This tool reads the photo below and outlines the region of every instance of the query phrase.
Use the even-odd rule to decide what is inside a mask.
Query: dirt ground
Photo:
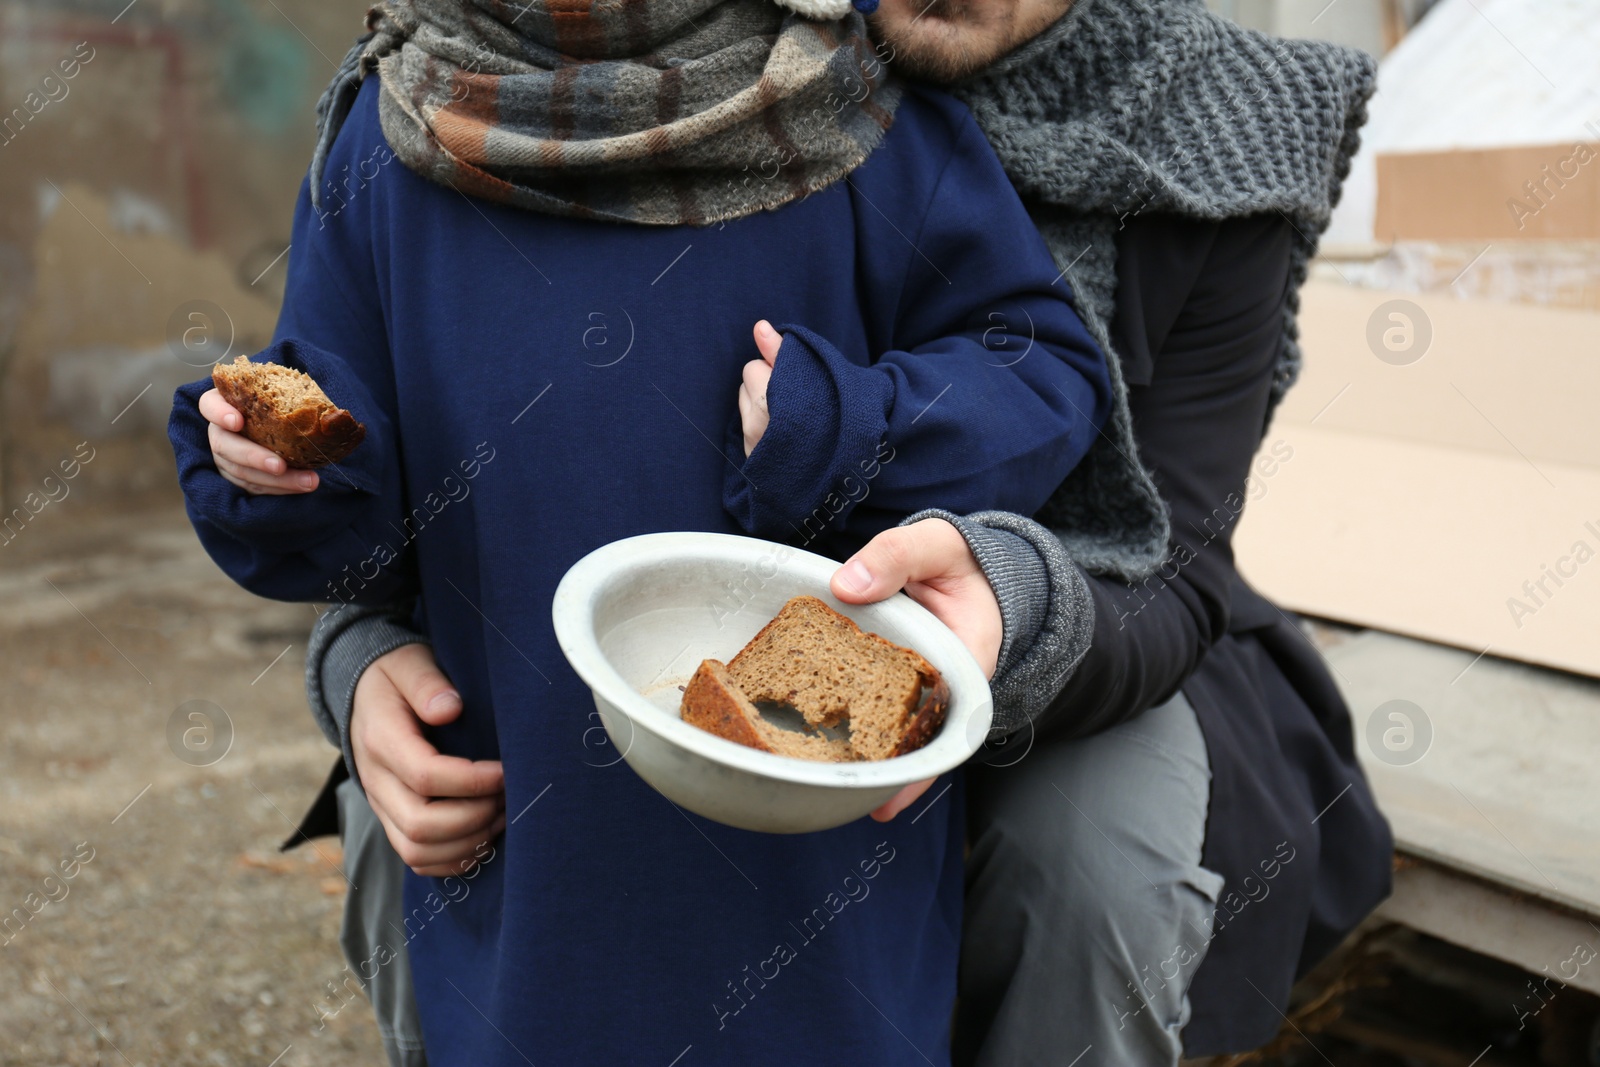
[[[0,1065],[23,1067],[237,1065],[284,1067],[385,1062],[365,1001],[340,1001],[326,987],[344,978],[336,937],[345,888],[335,839],[278,852],[335,758],[305,710],[302,675],[313,608],[262,601],[238,589],[208,561],[179,509],[93,516],[70,499],[41,513],[0,555],[0,905]]]

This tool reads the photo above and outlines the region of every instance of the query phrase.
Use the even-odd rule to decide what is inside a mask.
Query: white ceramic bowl
[[[829,594],[829,581],[838,564],[828,558],[763,540],[721,534],[676,532],[637,536],[603,546],[576,563],[561,580],[553,601],[554,630],[566,659],[592,690],[601,721],[617,753],[650,785],[681,807],[733,827],[780,834],[833,829],[868,814],[906,785],[956,768],[978,750],[992,723],[992,699],[983,671],[952,631],[904,594],[867,606],[846,605]],[[679,714],[680,690],[704,658],[731,659],[794,595],[817,596],[867,630],[919,652],[940,670],[951,690],[946,722],[937,736],[921,750],[890,760],[837,764],[784,757],[735,744],[683,722]]]

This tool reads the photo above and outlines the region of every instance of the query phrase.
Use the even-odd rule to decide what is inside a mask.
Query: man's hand
[[[776,357],[781,346],[782,338],[767,320],[761,320],[754,327],[754,339],[761,358],[747,363],[743,368],[742,381],[738,394],[738,404],[744,441],[744,450],[747,458],[764,434],[769,422],[769,415],[766,395]]]
[[[420,876],[449,876],[470,870],[480,845],[501,833],[506,823],[502,764],[498,761],[474,761],[440,754],[422,735],[421,724],[438,725],[455,720],[461,713],[463,701],[437,666],[429,646],[409,643],[375,660],[358,679],[349,728],[356,768],[373,809],[400,858]]]
[[[243,416],[223,398],[219,390],[211,389],[202,395],[198,404],[199,411],[208,423],[209,440],[217,469],[227,481],[254,495],[291,495],[311,492],[319,483],[319,476],[310,470],[290,470],[282,457],[242,435]]]
[[[927,519],[881,532],[833,574],[830,590],[841,600],[851,603],[871,603],[885,598],[902,589],[946,624],[965,644],[989,678],[995,673],[1004,629],[996,596],[962,536],[954,526],[942,519]],[[932,785],[932,779],[910,785],[871,814],[874,819],[887,822],[909,806]]]

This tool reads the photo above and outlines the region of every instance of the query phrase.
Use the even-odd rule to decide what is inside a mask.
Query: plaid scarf
[[[384,0],[367,13],[368,34],[356,43],[318,105],[320,133],[311,173],[312,200],[319,208],[327,153],[366,73],[379,72],[381,129],[397,157],[417,174],[466,194],[551,214],[660,225],[715,223],[786,204],[837,181],[864,160],[890,125],[901,91],[875,56],[860,13],[832,22],[806,19],[765,0],[510,0]]]

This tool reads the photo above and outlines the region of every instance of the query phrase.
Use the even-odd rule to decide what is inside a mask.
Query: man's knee
[[[1104,744],[1096,750],[1041,761],[1021,776],[1018,767],[968,776],[972,818],[956,1062],[966,1064],[1033,1063],[1039,1048],[1094,1043],[1110,1057],[1102,1062],[1172,1062],[1186,1018],[1186,992],[1205,950],[1204,924],[1222,880],[1199,865],[1205,807],[1185,830],[1172,790],[1153,789],[1138,751],[1109,752]]]
[[[969,865],[969,919],[994,929],[1028,929],[1028,940],[1061,957],[1061,967],[1096,959],[1106,975],[1118,974],[1118,988],[1127,992],[1187,981],[1204,950],[1206,918],[1221,888],[1221,877],[1201,866],[1209,777],[1202,746],[1197,754],[1181,733],[1171,745],[1146,730],[1130,730],[1031,754],[1038,760],[969,776],[973,842]]]
[[[1049,797],[1028,798],[1024,806],[1006,805],[991,811],[975,830],[969,865],[971,882],[988,881],[1014,904],[1058,927],[1071,926],[1097,938],[1138,927],[1148,912],[1171,913],[1176,887],[1188,879],[1188,856],[1164,855],[1161,841],[1148,832],[1160,814],[1133,806],[1105,805],[1068,797],[1052,789]]]

